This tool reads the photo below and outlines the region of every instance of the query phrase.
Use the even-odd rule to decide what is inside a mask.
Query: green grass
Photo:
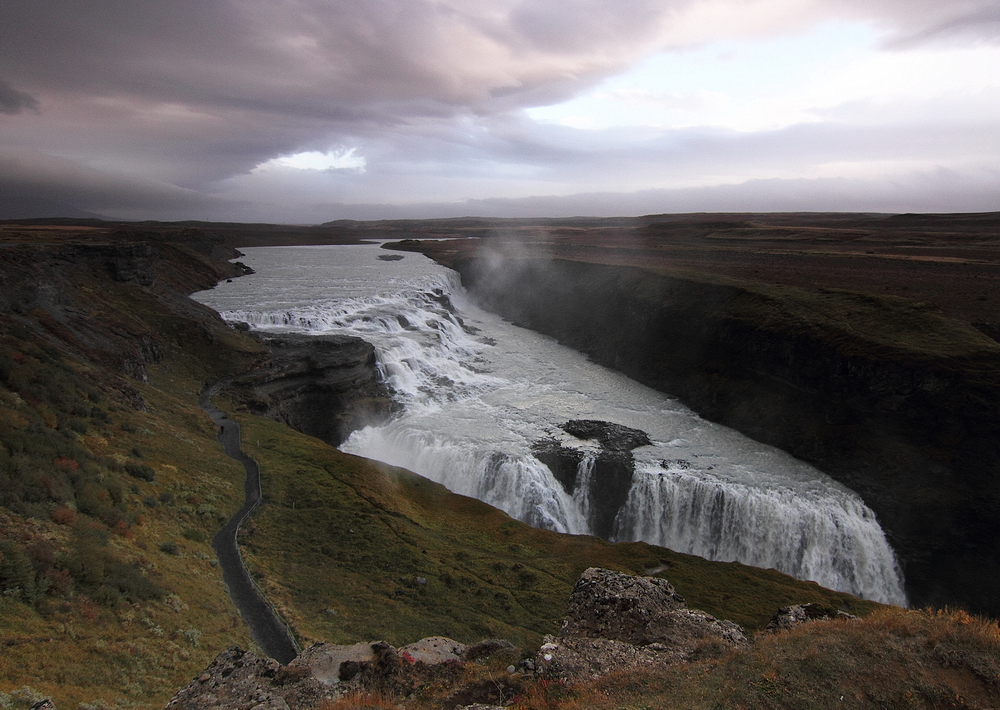
[[[601,566],[638,575],[657,568],[693,606],[753,629],[761,628],[778,608],[792,603],[816,602],[864,615],[879,606],[777,573],[734,563],[713,562],[642,543],[612,544],[590,536],[569,536],[532,528],[476,500],[450,493],[447,489],[413,473],[344,454],[277,423],[239,415],[246,451],[261,463],[266,503],[240,537],[252,569],[304,642],[323,641],[342,643],[381,639],[401,645],[429,635],[445,635],[464,642],[500,637],[527,648],[538,644],[542,635],[558,630],[573,583],[586,567]]]
[[[0,313],[0,593],[0,700],[23,686],[52,697],[58,707],[71,710],[83,702],[125,707],[159,707],[228,644],[253,645],[227,594],[208,539],[241,504],[243,469],[224,455],[215,439],[215,426],[196,404],[205,382],[245,368],[258,346],[215,321],[177,315],[179,295],[109,280],[99,271],[66,264],[47,275],[60,294],[50,311],[38,307],[26,313]],[[138,342],[157,343],[161,362],[145,361],[144,380],[127,376],[120,367]]]

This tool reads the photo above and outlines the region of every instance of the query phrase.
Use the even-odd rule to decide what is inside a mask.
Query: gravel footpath
[[[211,398],[226,381],[222,381],[207,388],[200,397],[199,405],[213,420],[219,428],[218,440],[223,445],[226,455],[242,464],[246,472],[244,505],[213,538],[212,545],[216,553],[229,594],[249,629],[252,637],[264,653],[283,664],[289,663],[300,651],[288,628],[253,582],[247,570],[237,544],[237,535],[240,527],[253,513],[261,502],[260,472],[258,464],[241,450],[239,425],[211,404]]]

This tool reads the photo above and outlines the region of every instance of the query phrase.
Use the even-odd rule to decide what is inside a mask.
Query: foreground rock
[[[299,666],[282,666],[275,661],[232,646],[220,653],[202,674],[177,693],[166,706],[167,710],[232,710],[247,708],[258,710],[287,710],[294,708],[314,706],[324,700],[332,700],[340,695],[335,688],[319,681],[306,669]]]
[[[385,642],[341,645],[318,643],[304,651],[287,666],[234,647],[221,652],[211,665],[170,701],[167,710],[300,710],[356,693],[376,693],[401,703],[433,687],[435,708],[499,708],[538,682],[580,683],[616,671],[646,667],[656,669],[719,656],[750,645],[741,626],[690,608],[669,582],[660,578],[635,576],[592,567],[583,572],[573,590],[559,635],[547,637],[534,659],[523,659],[520,650],[503,640],[489,639],[468,646],[445,637],[429,637],[397,649]],[[781,608],[767,629],[777,630],[820,619],[855,618],[835,610],[812,603]],[[508,668],[506,672],[467,673],[484,662]]]
[[[846,612],[834,609],[813,603],[784,606],[776,612],[765,628],[766,632],[774,632],[792,628],[811,621],[826,620],[856,620],[857,617]]]
[[[548,636],[536,659],[536,665],[548,676],[568,681],[580,681],[618,670],[643,666],[661,667],[718,655],[732,649],[747,647],[749,643],[743,629],[733,622],[719,620],[701,611],[688,609],[685,601],[666,580],[650,577],[638,577],[592,567],[581,575],[570,598],[568,611],[558,636]]]
[[[238,384],[251,390],[249,405],[252,411],[288,425],[301,432],[321,439],[334,446],[339,446],[350,432],[387,416],[393,409],[386,388],[379,378],[373,346],[360,338],[335,334],[324,335],[270,334],[254,333],[256,337],[269,349],[270,359],[264,367],[240,379]]]
[[[319,643],[307,649],[286,666],[233,646],[220,653],[207,669],[173,697],[166,710],[295,710],[314,707],[325,701],[332,701],[355,692],[376,692],[403,699],[431,682],[448,689],[451,707],[492,702],[503,696],[510,698],[519,687],[517,679],[465,686],[460,681],[463,665],[500,652],[517,653],[508,642],[486,641],[468,647],[451,639],[439,636],[426,638],[398,649],[384,642],[343,645]]]

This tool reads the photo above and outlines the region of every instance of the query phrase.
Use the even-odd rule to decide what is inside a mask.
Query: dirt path
[[[288,628],[267,601],[252,580],[246,568],[237,544],[237,535],[240,527],[254,512],[261,500],[260,473],[258,464],[241,450],[239,425],[211,404],[211,398],[226,381],[222,381],[207,388],[199,398],[199,405],[219,427],[219,439],[227,456],[241,463],[246,471],[244,505],[215,536],[212,542],[230,595],[257,644],[267,655],[283,664],[290,662],[300,651]]]

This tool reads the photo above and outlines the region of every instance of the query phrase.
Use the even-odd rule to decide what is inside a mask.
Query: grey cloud
[[[172,185],[128,175],[82,167],[69,161],[33,153],[0,151],[0,192],[4,197],[3,211],[40,209],[44,205],[58,205],[61,212],[70,215],[85,212],[125,219],[188,219],[200,214],[204,219],[220,213],[225,206],[217,199]],[[36,214],[19,216],[46,216]]]
[[[2,79],[0,79],[0,113],[10,115],[14,115],[26,110],[37,110],[38,106],[38,101],[26,92],[18,90]]]
[[[618,47],[639,41],[662,21],[666,9],[683,7],[690,4],[690,0],[675,0],[668,2],[649,0],[621,0],[615,4],[599,0],[577,0],[573,2],[553,2],[549,0],[531,0],[520,5],[511,13],[510,22],[520,36],[527,40],[534,47],[546,52],[594,52],[599,56],[608,47]]]
[[[991,43],[1000,43],[1000,6],[993,4],[989,6],[976,8],[971,11],[942,19],[907,35],[905,34],[889,43],[890,47],[904,48],[938,42],[949,43],[966,41],[970,39]]]
[[[873,0],[834,0],[825,8],[832,9],[833,16],[843,13],[850,18],[873,20],[896,31],[885,43],[886,48],[905,49],[930,43],[970,40],[992,43],[1000,42],[1000,8],[995,0]]]
[[[0,113],[13,114],[45,106],[37,118],[5,121],[5,145],[26,147],[16,171],[2,177],[4,190],[19,190],[101,213],[166,216],[190,210],[193,216],[289,215],[297,208],[319,215],[326,201],[415,199],[406,190],[431,179],[475,197],[521,180],[540,191],[605,189],[619,179],[624,189],[686,172],[703,175],[756,167],[758,175],[838,159],[948,155],[964,151],[962,140],[994,144],[984,130],[944,125],[918,129],[855,125],[838,117],[841,126],[805,127],[745,136],[716,131],[583,131],[533,124],[519,115],[522,108],[567,99],[657,48],[659,28],[703,0],[285,0],[188,0],[72,2],[57,0],[15,0],[4,6],[0,32]],[[331,189],[345,191],[318,199],[311,196],[285,206],[241,204],[236,188],[230,200],[212,197],[227,179],[237,182],[258,165],[280,154],[354,146],[369,160],[366,174],[345,174]],[[898,29],[896,43],[931,41],[935,38],[996,38],[997,0],[817,0],[826,16],[865,17]],[[45,151],[73,157],[77,165],[44,163]]]

